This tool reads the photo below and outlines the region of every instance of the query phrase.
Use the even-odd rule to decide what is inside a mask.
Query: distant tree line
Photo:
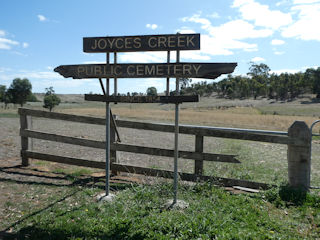
[[[27,102],[40,102],[32,92],[32,86],[29,80],[25,78],[23,79],[17,78],[12,81],[12,82],[8,89],[5,85],[0,85],[0,102],[3,102],[5,105],[5,109],[6,109],[9,103],[15,104],[19,104],[21,107]],[[55,94],[53,87],[50,87],[45,89],[46,91],[44,99],[44,103],[43,107],[48,108],[50,112],[55,106],[59,105],[61,101],[59,97]]]
[[[215,92],[221,97],[232,98],[241,98],[239,99],[249,98],[266,97],[271,99],[284,100],[288,100],[293,99],[302,94],[309,93],[316,94],[316,98],[320,98],[320,66],[316,69],[309,68],[304,72],[293,73],[270,74],[270,68],[265,64],[254,64],[252,63],[246,76],[235,76],[229,75],[224,79],[218,82],[208,83],[206,81],[197,83],[181,85],[181,95],[198,94],[201,96],[210,95]]]
[[[17,78],[12,81],[12,82],[8,89],[5,85],[0,85],[0,102],[4,102],[5,104],[5,109],[9,103],[18,104],[22,107],[27,101],[31,102],[35,102],[38,101],[36,97],[32,92],[32,86],[29,80],[25,78],[23,79]]]

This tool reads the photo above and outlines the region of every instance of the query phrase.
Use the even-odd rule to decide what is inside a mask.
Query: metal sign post
[[[171,78],[167,77],[166,82],[166,96],[169,96],[170,94],[170,79]],[[167,51],[167,64],[171,63],[170,62],[170,51]]]
[[[178,159],[179,151],[178,147],[179,127],[179,103],[176,103],[175,106],[175,128],[174,147],[174,192],[173,205],[177,203],[178,182]],[[176,78],[176,96],[179,96],[179,78]],[[176,56],[176,62],[179,63],[180,59],[180,53],[178,49]]]
[[[114,96],[117,96],[118,89],[117,86],[117,79],[115,76],[114,81]],[[116,67],[117,63],[117,52],[114,52],[114,64]],[[117,104],[117,102],[114,103]]]
[[[200,34],[166,34],[164,35],[117,36],[113,37],[95,37],[83,38],[83,51],[90,53],[106,53],[106,64],[92,64],[62,65],[55,68],[54,71],[59,73],[65,77],[71,77],[75,79],[79,79],[98,78],[104,95],[85,95],[85,100],[106,102],[106,185],[105,196],[109,195],[110,188],[109,184],[110,176],[110,116],[112,117],[110,106],[110,102],[147,103],[171,103],[175,104],[175,124],[174,147],[174,181],[173,185],[174,193],[173,205],[177,203],[178,182],[179,132],[179,104],[185,102],[199,102],[199,96],[179,96],[179,78],[199,78],[214,79],[223,74],[227,74],[232,73],[237,65],[237,63],[200,63],[196,62],[180,63],[180,50],[200,50]],[[166,96],[117,96],[117,78],[127,78],[131,79],[140,78],[166,78]],[[146,51],[167,51],[167,63],[143,63],[117,64],[117,52],[144,52]],[[170,78],[176,78],[176,95],[170,96]],[[170,63],[170,51],[176,51],[176,63]],[[114,78],[114,94],[110,97],[110,78]],[[110,52],[114,52],[114,59],[113,64],[110,64]],[[103,86],[102,78],[106,78],[106,91]],[[112,119],[113,126],[116,127],[115,121]],[[117,130],[118,142],[120,140]]]
[[[109,194],[110,188],[109,179],[110,181],[110,103],[108,102],[106,102],[106,188],[105,186],[106,196],[110,195]],[[106,97],[110,96],[109,95],[110,89],[110,81],[108,77],[106,80]],[[108,66],[110,63],[110,52],[106,53],[106,65]]]

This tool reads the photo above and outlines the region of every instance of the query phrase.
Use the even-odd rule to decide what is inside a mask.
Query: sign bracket
[[[116,133],[117,137],[117,142],[121,142],[120,135],[118,131],[116,123],[111,109],[110,107],[110,111],[111,123],[112,123]],[[106,100],[107,98],[107,97],[105,89],[101,78],[99,78],[100,85],[103,93],[103,96]],[[86,101],[86,96],[87,94],[85,94],[85,99]],[[99,100],[102,101],[103,103],[103,100]],[[93,94],[88,94],[90,95],[91,95]]]

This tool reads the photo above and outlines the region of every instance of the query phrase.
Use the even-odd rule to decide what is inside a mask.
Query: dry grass
[[[180,114],[180,123],[199,125],[234,127],[255,129],[278,130],[287,131],[292,123],[297,120],[305,121],[310,127],[310,124],[318,118],[314,117],[306,116],[292,116],[270,115],[262,115],[255,108],[249,107],[237,107],[235,108],[206,110],[186,109],[181,109]],[[174,110],[127,108],[117,107],[112,109],[113,113],[120,116],[122,118],[129,118],[156,121],[169,122],[174,122]],[[62,109],[63,112],[74,114],[96,116],[105,116],[105,108],[79,108],[77,109]],[[319,128],[314,130],[319,132]]]

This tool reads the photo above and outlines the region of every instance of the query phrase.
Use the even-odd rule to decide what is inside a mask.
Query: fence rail
[[[311,138],[301,136],[300,132],[305,133],[306,129],[301,124],[297,127],[302,131],[295,130],[294,124],[290,127],[293,128],[292,133],[271,131],[244,129],[183,125],[179,126],[179,134],[195,135],[195,151],[179,151],[179,158],[188,159],[192,159],[195,161],[194,170],[194,174],[180,173],[181,180],[213,180],[218,183],[225,185],[238,185],[246,187],[259,188],[267,188],[267,184],[240,180],[206,176],[202,175],[203,171],[203,161],[209,161],[235,163],[240,163],[234,155],[203,153],[203,146],[204,137],[211,137],[226,138],[283,144],[288,145],[291,150],[291,158],[294,158],[293,149],[304,152],[304,158],[310,154],[308,151],[311,145]],[[105,125],[105,119],[103,118],[76,115],[50,112],[23,108],[19,108],[20,119],[21,127],[20,131],[21,139],[21,156],[23,165],[28,165],[28,158],[31,158],[43,160],[96,168],[105,168],[105,163],[59,156],[35,152],[28,150],[28,139],[33,138],[64,143],[88,147],[103,149],[105,148],[105,142],[60,135],[28,129],[28,125],[27,116],[31,116],[45,118],[91,124],[101,125]],[[172,177],[173,172],[163,170],[144,168],[135,166],[123,165],[116,163],[116,152],[119,151],[159,156],[174,157],[174,151],[170,149],[155,148],[119,143],[114,142],[111,145],[111,170],[144,174],[152,176]],[[174,125],[170,124],[156,123],[149,123],[136,121],[116,120],[117,127],[164,132],[174,132]],[[298,182],[294,181],[293,185],[305,185],[310,186],[310,175],[309,178],[309,185],[304,178],[308,171],[299,176],[301,178]],[[301,165],[293,164],[289,157],[290,153],[288,149],[288,159],[289,169],[295,169]],[[111,136],[115,141],[115,130],[111,128]],[[296,156],[295,162],[304,162]]]

